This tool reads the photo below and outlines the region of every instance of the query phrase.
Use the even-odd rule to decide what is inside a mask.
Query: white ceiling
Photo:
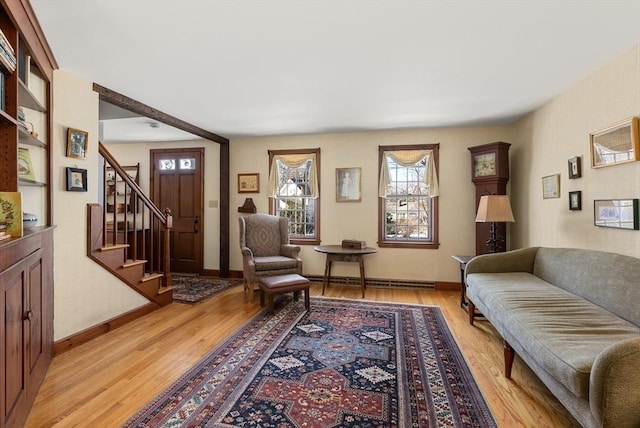
[[[610,60],[640,43],[640,0],[542,1],[390,1],[337,1],[95,0],[30,0],[61,69],[97,83],[185,121],[228,138],[251,136],[508,123],[546,102]]]

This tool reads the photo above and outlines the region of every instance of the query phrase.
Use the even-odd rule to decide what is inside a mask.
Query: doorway
[[[153,202],[162,210],[170,208],[173,218],[173,225],[170,236],[170,271],[178,273],[201,273],[203,269],[203,211],[204,197],[203,193],[204,159],[204,148],[190,148],[186,149],[154,149],[150,150],[151,163],[150,184]]]

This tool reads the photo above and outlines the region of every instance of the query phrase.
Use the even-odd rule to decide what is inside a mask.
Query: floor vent
[[[401,288],[414,288],[435,290],[435,283],[431,281],[400,280],[392,279],[388,279],[366,278],[365,281],[367,287],[373,287],[384,288],[388,287]],[[351,277],[331,276],[331,284],[336,284],[354,286],[360,287],[360,277]],[[313,283],[323,283],[323,276],[319,275],[306,275],[304,276]]]

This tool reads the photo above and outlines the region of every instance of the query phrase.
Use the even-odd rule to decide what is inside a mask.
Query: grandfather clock
[[[471,153],[472,180],[476,187],[476,201],[475,205],[477,213],[478,206],[481,196],[486,195],[506,195],[506,186],[509,179],[509,158],[508,153],[510,144],[503,142],[497,142],[468,148]],[[490,223],[476,223],[476,255],[484,254],[490,252],[487,243],[490,237]],[[496,246],[496,252],[503,252],[506,250],[506,223],[496,223],[498,236],[505,237],[505,241],[499,241]]]

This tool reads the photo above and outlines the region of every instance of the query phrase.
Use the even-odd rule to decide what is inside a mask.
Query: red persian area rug
[[[225,279],[213,277],[207,277],[183,275],[174,274],[172,277],[174,287],[173,294],[173,300],[182,303],[197,303],[222,292],[233,286],[243,283],[243,280],[231,279]]]
[[[199,362],[170,387],[125,423],[124,427],[443,427],[497,427],[495,422],[438,307],[318,298],[312,298],[310,311],[305,311],[303,303],[280,299],[274,316],[268,316],[264,310]]]

